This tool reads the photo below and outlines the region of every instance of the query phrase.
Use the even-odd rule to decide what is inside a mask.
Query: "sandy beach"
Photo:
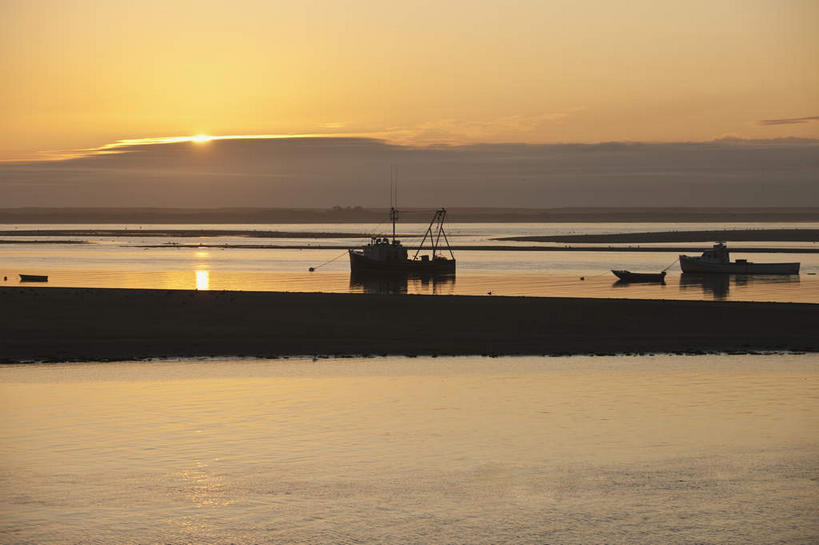
[[[160,357],[333,355],[363,355],[572,354],[746,352],[780,350],[819,351],[819,305],[809,304],[471,296],[399,296],[311,293],[207,292],[176,290],[155,290],[0,287],[3,326],[0,332],[0,361],[101,361]]]

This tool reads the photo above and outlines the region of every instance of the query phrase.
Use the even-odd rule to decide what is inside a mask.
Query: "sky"
[[[212,136],[333,136],[374,141],[411,150],[497,144],[536,145],[614,142],[674,143],[801,138],[819,140],[819,1],[655,1],[371,1],[178,1],[0,0],[0,161],[13,164],[15,178],[0,168],[0,183],[18,183],[21,162],[57,161],[72,169],[74,159],[107,151],[132,152],[122,141],[174,148],[173,137]],[[212,141],[209,149],[226,149],[223,142]],[[48,182],[60,182],[56,169]]]

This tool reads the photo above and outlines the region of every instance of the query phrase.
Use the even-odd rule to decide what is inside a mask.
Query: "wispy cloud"
[[[759,121],[759,124],[768,126],[771,125],[782,125],[799,124],[808,123],[814,121],[819,121],[819,116],[810,116],[806,117],[794,118],[772,119],[764,120]]]
[[[27,157],[1,160],[0,163],[58,161],[93,156],[118,154],[131,152],[139,147],[181,143],[204,144],[214,141],[231,140],[267,140],[325,138],[354,138],[377,139],[389,144],[412,147],[443,145],[448,146],[495,142],[499,134],[510,141],[516,141],[516,137],[527,136],[543,126],[562,123],[584,108],[575,108],[565,112],[550,112],[527,115],[517,114],[498,118],[474,121],[450,118],[434,120],[412,126],[397,126],[378,130],[347,127],[346,122],[336,121],[322,123],[315,132],[299,134],[273,134],[197,135],[151,137],[122,139],[93,148],[38,151]]]
[[[446,118],[433,120],[413,126],[401,127],[394,127],[370,134],[395,144],[413,146],[448,145],[464,145],[495,142],[499,140],[512,142],[528,138],[539,129],[551,125],[559,125],[585,108],[575,108],[565,112],[548,112],[533,114],[515,114],[497,118],[478,120],[468,120],[453,118]]]
[[[33,156],[20,159],[13,159],[1,162],[20,162],[59,161],[92,156],[117,154],[129,152],[140,146],[153,146],[163,144],[172,144],[183,143],[204,144],[212,141],[229,140],[264,140],[287,139],[299,139],[329,137],[361,136],[359,134],[325,133],[311,133],[309,134],[260,134],[238,135],[194,135],[122,139],[97,147],[66,150],[53,150],[36,152]]]

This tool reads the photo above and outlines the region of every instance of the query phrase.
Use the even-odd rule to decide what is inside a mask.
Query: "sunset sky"
[[[635,141],[654,142],[708,141],[726,137],[758,139],[819,137],[819,31],[819,2],[813,1],[551,1],[410,1],[406,2],[274,1],[71,1],[3,0],[0,5],[0,161],[35,160],[57,157],[127,139],[201,135],[328,135],[367,136],[402,145]]]

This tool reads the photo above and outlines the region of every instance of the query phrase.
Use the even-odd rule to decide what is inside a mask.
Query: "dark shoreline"
[[[248,357],[390,355],[543,355],[685,353],[786,351],[819,352],[819,304],[603,299],[452,296],[391,296],[348,294],[237,292],[202,292],[178,290],[154,290],[0,287],[0,306],[3,310],[0,334],[0,363],[26,362],[107,361],[171,357]]]
[[[371,234],[363,233],[329,232],[279,231],[257,230],[188,229],[64,229],[38,229],[32,230],[17,229],[0,231],[0,236],[63,236],[86,237],[141,237],[145,238],[162,237],[196,238],[201,237],[234,237],[257,238],[299,238],[314,239],[337,238],[368,238]]]
[[[508,251],[561,252],[565,251],[588,252],[661,252],[684,253],[700,253],[711,248],[701,247],[667,246],[659,247],[644,246],[527,246],[472,245],[453,245],[449,247],[454,251]],[[161,248],[200,248],[223,249],[287,249],[310,250],[337,250],[341,251],[358,248],[362,246],[348,246],[311,244],[268,245],[220,244],[163,244],[161,245],[136,245],[131,247],[152,249]],[[819,253],[819,248],[746,247],[732,247],[731,251],[735,253]],[[409,251],[417,250],[417,246],[405,245]],[[430,249],[427,245],[423,249]]]
[[[451,250],[456,251],[514,251],[537,252],[649,252],[674,253],[700,253],[710,248],[702,247],[666,246],[546,246],[520,245],[516,246],[484,245],[452,245]],[[122,247],[149,249],[192,249],[201,248],[208,249],[311,250],[336,250],[341,251],[360,248],[360,245],[350,246],[315,244],[224,244],[191,243],[167,244],[122,245]],[[819,248],[751,247],[730,247],[733,253],[765,253],[808,254],[819,253]],[[73,245],[94,244],[90,241],[64,240],[0,240],[0,245],[21,245],[25,244],[44,245]],[[411,245],[405,245],[408,250],[413,251],[419,247]],[[423,249],[430,249],[426,245]]]

